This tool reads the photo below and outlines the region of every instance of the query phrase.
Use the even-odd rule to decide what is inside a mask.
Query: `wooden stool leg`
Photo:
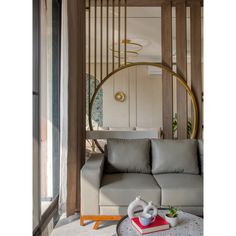
[[[96,223],[94,225],[93,229],[96,230],[98,229],[102,221],[96,221]]]

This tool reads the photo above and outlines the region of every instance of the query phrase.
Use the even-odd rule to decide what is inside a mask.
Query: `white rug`
[[[79,215],[75,215],[67,218],[64,217],[66,216],[62,216],[60,220],[57,224],[55,228],[53,230],[50,236],[78,236],[82,235],[83,236],[93,236],[91,235],[100,236],[116,236],[116,227],[117,221],[103,222],[103,223],[99,228],[98,230],[94,230],[92,229],[94,224],[94,222],[85,221],[86,226],[80,226],[79,217]]]

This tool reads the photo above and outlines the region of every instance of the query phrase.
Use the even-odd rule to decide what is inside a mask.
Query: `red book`
[[[145,226],[141,225],[141,224],[138,217],[135,217],[131,219],[131,222],[133,226],[139,233],[143,234],[147,234],[155,232],[169,229],[169,225],[167,221],[166,221],[161,217],[158,215],[155,220],[155,221],[150,224],[151,225]]]

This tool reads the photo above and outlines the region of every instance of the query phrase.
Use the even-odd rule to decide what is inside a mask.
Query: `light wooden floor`
[[[63,215],[62,217],[56,226],[53,230],[50,236],[90,236],[94,235],[101,236],[115,236],[116,234],[116,226],[117,222],[116,221],[112,222],[104,222],[97,231],[92,229],[94,222],[86,222],[86,226],[80,226],[79,221],[79,215],[76,215],[66,218]]]

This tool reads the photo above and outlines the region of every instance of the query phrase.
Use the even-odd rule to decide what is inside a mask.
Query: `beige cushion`
[[[151,201],[158,206],[160,206],[160,200],[161,192],[160,188],[152,175],[148,174],[124,173],[120,173],[117,174],[104,175],[102,181],[99,197],[99,205],[112,206],[128,206],[130,202],[134,200],[136,196],[140,196],[147,201]]]
[[[150,164],[150,158],[149,154],[150,150],[150,141],[147,139],[134,139],[130,140],[126,139],[109,139],[107,142],[107,154],[105,172],[108,173],[150,173],[151,169]]]
[[[169,173],[182,173],[199,174],[198,160],[197,151],[197,140],[163,140],[151,139],[152,161],[152,174]]]
[[[159,175],[154,175],[154,177],[161,188],[162,195],[161,196],[161,205],[164,206],[170,206],[168,205],[176,206],[202,206],[203,204],[203,178],[201,175],[183,174],[157,174]]]

